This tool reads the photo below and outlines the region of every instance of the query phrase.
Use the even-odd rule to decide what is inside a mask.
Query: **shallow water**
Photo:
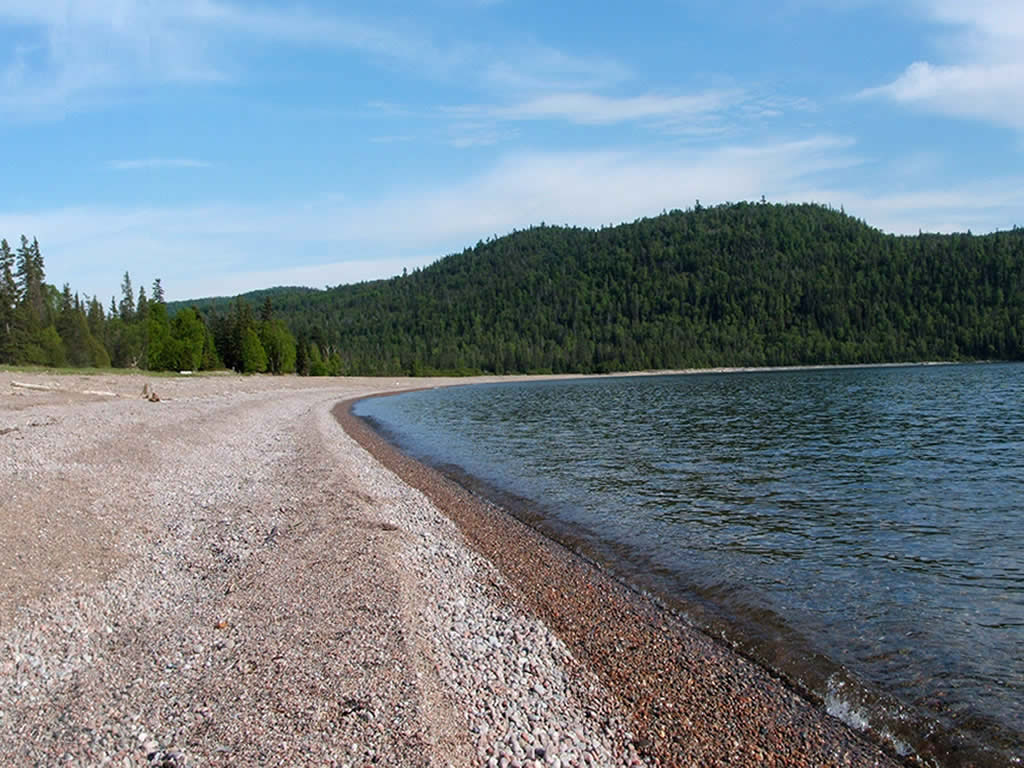
[[[842,369],[615,378],[499,384],[431,390],[362,401],[354,408],[412,455],[446,469],[477,490],[496,497],[533,523],[662,597],[695,623],[769,665],[820,698],[831,713],[941,765],[1004,764],[1021,759],[1024,709],[1024,364]]]

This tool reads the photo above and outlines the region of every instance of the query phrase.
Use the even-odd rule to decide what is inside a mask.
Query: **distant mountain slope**
[[[167,304],[169,314],[173,316],[180,308],[195,307],[205,311],[213,310],[220,312],[227,311],[231,305],[240,297],[254,306],[261,306],[268,297],[274,302],[280,296],[287,296],[323,293],[318,289],[299,286],[280,286],[251,291],[246,293],[234,296],[220,296],[169,302]]]
[[[356,374],[470,370],[582,372],[714,366],[884,362],[942,359],[1024,359],[1024,230],[983,235],[890,236],[838,211],[815,205],[740,204],[673,212],[602,230],[540,226],[483,243],[402,277],[328,289],[275,289],[245,296],[258,305],[268,297],[299,339],[340,353],[344,372]],[[203,302],[199,307],[218,312],[225,302]]]

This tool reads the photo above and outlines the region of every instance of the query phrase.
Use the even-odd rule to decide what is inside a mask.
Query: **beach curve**
[[[749,706],[725,699],[690,714],[688,728],[660,731],[677,723],[657,710],[658,694],[682,678],[652,679],[629,647],[618,652],[619,677],[607,674],[594,651],[573,637],[574,612],[558,614],[516,580],[516,570],[497,553],[488,556],[454,501],[449,505],[396,476],[341,429],[331,412],[337,403],[380,392],[471,381],[238,377],[61,376],[0,371],[0,571],[3,656],[0,660],[0,750],[14,764],[125,765],[467,765],[792,764],[801,753],[830,765],[890,765],[889,758],[784,688],[753,698]],[[551,604],[569,606],[565,590],[593,591],[610,627],[632,621],[638,638],[677,637],[658,614],[620,614],[621,596],[590,573],[572,580],[541,565],[527,568],[552,591]],[[723,691],[747,691],[743,679],[765,673],[719,660],[713,645],[680,657],[687,671],[699,662],[725,681]],[[751,738],[738,721],[756,711],[766,737]],[[549,544],[524,534],[510,537],[540,554]],[[160,401],[140,397],[147,383]]]

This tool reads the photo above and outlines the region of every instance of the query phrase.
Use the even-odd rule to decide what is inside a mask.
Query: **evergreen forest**
[[[152,370],[197,371],[231,367],[243,373],[261,372],[286,373],[295,371],[296,343],[281,319],[274,318],[272,307],[267,301],[257,314],[245,300],[238,300],[224,313],[210,317],[187,305],[169,312],[160,278],[154,280],[149,296],[141,286],[136,297],[129,273],[124,274],[119,302],[112,297],[108,308],[96,297],[80,297],[66,282],[61,290],[45,281],[45,263],[38,241],[22,235],[19,248],[13,252],[6,239],[0,241],[0,364],[33,365],[56,367],[134,368]]]
[[[276,314],[284,319],[302,348],[334,359],[344,374],[603,372],[655,369],[966,360],[1024,360],[1024,230],[971,234],[899,236],[886,234],[840,211],[812,204],[773,205],[762,202],[699,206],[598,230],[542,225],[484,242],[403,276],[325,290],[279,289],[252,294],[253,301],[272,299]],[[207,312],[225,311],[232,300],[218,299],[198,303]]]
[[[543,224],[486,241],[403,276],[326,289],[274,288],[238,296],[165,304],[158,280],[149,297],[134,294],[126,272],[119,302],[104,306],[44,283],[38,243],[24,239],[15,255],[4,245],[0,267],[0,362],[202,370],[222,366],[245,372],[362,375],[455,373],[606,372],[653,369],[964,360],[1024,360],[1024,230],[971,234],[898,236],[886,234],[841,211],[813,204],[769,204],[762,201],[678,210],[599,230]]]

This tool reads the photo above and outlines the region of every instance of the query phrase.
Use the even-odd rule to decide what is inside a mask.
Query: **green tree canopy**
[[[239,369],[241,373],[261,373],[267,371],[267,356],[259,336],[252,327],[247,327],[243,330],[240,351]]]
[[[542,225],[483,242],[408,275],[319,291],[281,288],[244,297],[256,306],[271,299],[274,318],[284,321],[293,335],[307,341],[305,359],[311,373],[319,369],[311,352],[315,346],[324,366],[337,353],[343,374],[424,374],[434,372],[594,372],[668,368],[1024,358],[1024,229],[979,236],[969,234],[889,236],[842,212],[815,205],[774,205],[764,202],[702,206],[598,230]],[[213,312],[214,302],[199,307]]]

